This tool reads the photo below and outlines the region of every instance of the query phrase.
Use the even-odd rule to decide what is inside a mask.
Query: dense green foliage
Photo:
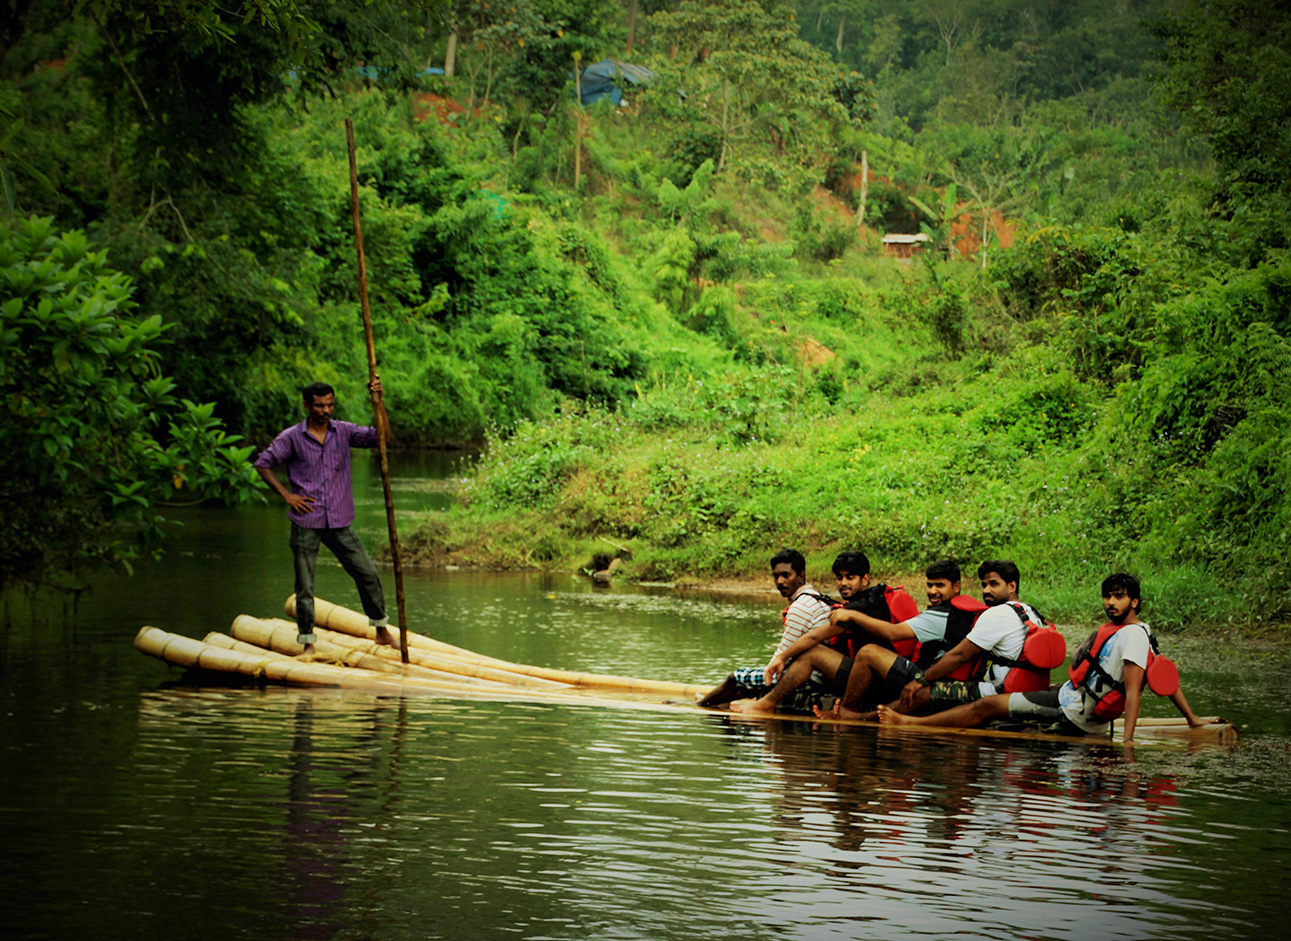
[[[208,499],[238,502],[254,496],[247,460],[252,448],[236,446],[238,439],[225,433],[210,406],[176,398],[174,382],[160,372],[158,349],[165,328],[158,317],[133,317],[129,279],[108,267],[105,252],[91,250],[82,232],[58,233],[48,220],[7,221],[0,244],[0,291],[6,299],[0,307],[0,392],[7,412],[0,433],[0,583],[13,579],[42,580],[95,563],[124,564],[155,548],[165,522],[156,503]]]
[[[34,4],[21,40],[6,52],[0,104],[15,116],[1,153],[17,207],[87,231],[134,280],[138,322],[169,324],[161,365],[188,395],[210,400],[233,429],[262,439],[295,416],[295,387],[320,377],[357,402],[365,375],[341,119],[352,114],[358,134],[361,199],[379,357],[396,435],[405,444],[488,444],[461,508],[429,522],[413,541],[433,557],[488,564],[575,564],[603,537],[634,544],[633,575],[660,578],[750,575],[778,543],[800,544],[823,570],[833,550],[860,543],[888,570],[915,571],[933,556],[1016,555],[1041,598],[1068,612],[1087,609],[1089,584],[1114,566],[1135,567],[1162,601],[1159,624],[1291,615],[1288,388],[1291,379],[1288,144],[1291,34],[1274,2],[925,0],[724,1],[634,5],[631,60],[655,69],[654,83],[624,89],[631,108],[577,107],[568,95],[572,64],[625,53],[628,6],[602,0],[365,4],[261,3],[272,30],[248,20],[215,29],[206,7],[163,4],[146,24],[125,5],[93,4],[69,19],[53,1]],[[878,256],[877,233],[923,231],[933,239],[921,262],[907,267]],[[24,166],[45,172],[58,194],[23,176]],[[871,171],[860,225],[862,153]],[[451,60],[456,78],[420,73]]]

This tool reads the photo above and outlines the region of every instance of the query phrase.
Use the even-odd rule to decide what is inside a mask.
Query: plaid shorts
[[[822,710],[830,708],[837,696],[820,672],[813,672],[809,680],[779,703],[779,711],[810,715],[813,714],[813,706],[819,706]],[[733,670],[735,681],[745,695],[740,698],[760,698],[768,693],[772,687],[764,683],[764,667],[752,667]]]

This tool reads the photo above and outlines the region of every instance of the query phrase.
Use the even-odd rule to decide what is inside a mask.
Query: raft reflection
[[[963,934],[967,922],[989,934],[1120,938],[1143,937],[1145,924],[1158,921],[1161,904],[1197,871],[1162,839],[1163,825],[1179,815],[1172,776],[1145,774],[1120,755],[1086,746],[939,740],[861,728],[814,727],[804,723],[727,723],[723,728],[732,742],[761,741],[760,764],[776,773],[775,841],[786,884],[763,902],[767,912],[799,907],[803,929],[844,920],[866,922],[870,936]],[[797,875],[819,866],[817,886],[802,885]]]

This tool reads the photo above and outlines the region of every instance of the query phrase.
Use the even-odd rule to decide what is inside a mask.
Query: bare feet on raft
[[[817,718],[829,720],[857,720],[863,717],[862,712],[842,706],[842,700],[836,700],[829,710],[823,710],[813,704],[813,710]]]
[[[746,700],[735,701],[731,703],[730,708],[732,712],[748,715],[770,715],[774,714],[775,710],[774,706],[770,706],[764,705],[760,699],[754,700]]]
[[[911,717],[907,716],[896,711],[887,706],[881,705],[877,708],[878,716],[878,720],[881,725],[902,725],[913,724]]]
[[[380,645],[384,645],[399,648],[400,644],[397,638],[395,638],[389,629],[385,627],[381,627],[376,629],[375,642]]]

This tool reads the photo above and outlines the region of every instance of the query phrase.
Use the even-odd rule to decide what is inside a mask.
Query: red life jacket
[[[882,589],[884,603],[887,609],[886,617],[893,624],[902,623],[917,615],[919,611],[917,603],[901,586],[890,587],[881,583],[866,590]],[[846,628],[843,632],[825,641],[825,645],[848,657],[854,658],[863,643],[857,640],[855,632]],[[892,649],[900,655],[914,660],[920,644],[914,637],[892,642],[869,635],[873,642]],[[814,593],[807,593],[835,609],[846,607],[843,603],[827,596]],[[782,620],[787,611],[787,607],[782,614]]]
[[[1078,688],[1082,686],[1098,699],[1089,717],[1097,722],[1110,721],[1121,716],[1125,707],[1125,684],[1116,680],[1099,664],[1100,653],[1107,643],[1124,625],[1116,625],[1109,622],[1099,627],[1081,646],[1073,657],[1069,672],[1071,683]],[[1145,680],[1151,691],[1160,696],[1171,696],[1179,689],[1179,672],[1174,662],[1159,653],[1156,638],[1148,632],[1149,646],[1148,661],[1145,671]],[[1101,696],[1095,691],[1101,682],[1105,688]]]
[[[1010,693],[1042,690],[1050,687],[1050,670],[1061,665],[1066,656],[1066,643],[1060,632],[1037,611],[1038,623],[1028,618],[1024,606],[1015,602],[1004,602],[1011,608],[1026,627],[1026,635],[1020,657],[1016,660],[990,654],[986,655],[983,676],[990,664],[1000,664],[1010,667],[1002,685],[1002,691]]]
[[[894,624],[899,624],[919,615],[918,603],[900,586],[892,587],[884,585],[885,597],[889,611],[889,619]],[[893,642],[893,648],[897,654],[915,662],[919,655],[920,643],[916,637],[910,637]]]

